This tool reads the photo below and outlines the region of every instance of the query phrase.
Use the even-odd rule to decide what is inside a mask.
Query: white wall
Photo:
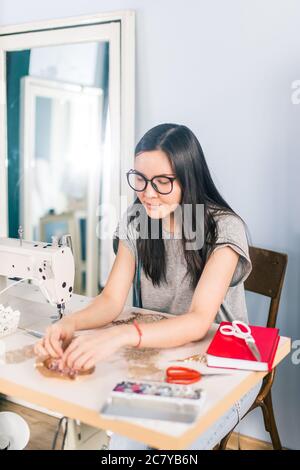
[[[0,7],[0,24],[6,24],[123,9],[136,9],[137,16],[137,139],[152,125],[162,122],[178,122],[190,126],[201,142],[214,177],[226,199],[246,220],[251,231],[253,244],[289,253],[289,265],[279,315],[280,332],[295,339],[300,338],[300,233],[299,214],[300,134],[298,130],[300,123],[300,106],[291,103],[291,83],[300,77],[300,34],[299,29],[300,3],[296,0],[153,0],[86,0],[41,2],[37,0],[2,0]],[[300,448],[300,415],[298,403],[300,380],[300,366],[293,365],[289,357],[280,365],[274,387],[274,399],[279,431],[284,445],[291,448]],[[261,418],[252,417],[242,426],[242,431],[265,439]],[[263,310],[264,303],[250,298],[252,316],[257,318]]]

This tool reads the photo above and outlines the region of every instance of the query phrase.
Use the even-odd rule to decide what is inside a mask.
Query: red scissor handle
[[[196,370],[184,367],[176,366],[172,366],[166,369],[166,382],[170,383],[179,384],[191,384],[196,382],[200,380],[201,376],[200,372]]]

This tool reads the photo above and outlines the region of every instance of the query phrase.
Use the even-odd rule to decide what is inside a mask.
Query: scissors
[[[223,325],[220,327],[220,331],[223,335],[230,336],[234,336],[238,338],[243,339],[250,350],[258,362],[261,360],[261,356],[254,339],[251,333],[251,328],[245,323],[241,321],[236,320],[232,322],[232,325]]]
[[[196,382],[200,380],[201,378],[201,373],[196,370],[184,367],[176,366],[171,366],[166,369],[166,382],[176,384],[191,384]]]

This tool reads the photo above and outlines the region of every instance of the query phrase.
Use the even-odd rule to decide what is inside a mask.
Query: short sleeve
[[[230,284],[230,287],[234,287],[246,280],[252,270],[252,266],[249,254],[249,248],[246,233],[245,226],[242,220],[237,216],[229,214],[224,214],[216,217],[217,229],[218,233],[217,236],[216,245],[213,250],[214,251],[225,246],[231,247],[235,252],[239,254],[239,260]]]
[[[128,221],[128,209],[118,224],[114,233],[113,238],[113,246],[115,253],[117,252],[119,240],[121,240],[125,245],[131,252],[137,260],[137,250],[136,245],[137,233],[134,227],[134,223]]]

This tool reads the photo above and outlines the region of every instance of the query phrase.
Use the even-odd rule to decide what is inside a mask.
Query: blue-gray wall
[[[300,240],[299,208],[300,170],[300,105],[291,104],[292,82],[300,78],[300,2],[293,0],[88,0],[41,2],[37,0],[2,0],[0,6],[0,25],[124,9],[135,9],[137,13],[137,81],[136,138],[155,124],[168,121],[183,123],[191,127],[200,139],[214,177],[225,197],[247,222],[252,235],[252,242],[257,245],[289,253],[289,263],[279,315],[280,332],[295,339],[300,338]],[[290,358],[285,360],[279,368],[274,390],[274,400],[279,430],[284,445],[290,448],[300,448],[300,413],[299,408],[300,366],[292,365]],[[259,414],[249,418],[240,430],[264,439],[268,437],[263,430],[262,421]],[[252,318],[258,318],[266,306],[263,300],[258,301],[251,297],[249,301]]]

